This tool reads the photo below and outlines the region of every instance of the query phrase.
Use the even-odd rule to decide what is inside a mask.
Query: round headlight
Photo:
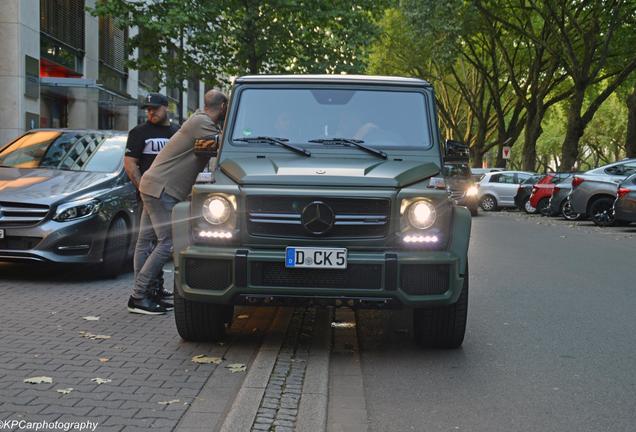
[[[219,196],[214,196],[204,200],[202,212],[204,219],[211,224],[216,225],[220,225],[228,221],[231,215],[232,209],[232,205],[226,198]]]
[[[409,222],[414,228],[421,229],[425,229],[431,227],[435,223],[436,217],[436,211],[434,206],[427,201],[421,200],[410,205],[407,212]]]
[[[473,196],[477,196],[479,191],[477,187],[478,186],[472,185],[466,191],[466,196],[472,197]]]

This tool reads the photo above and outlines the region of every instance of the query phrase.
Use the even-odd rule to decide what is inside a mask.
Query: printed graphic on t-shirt
[[[159,153],[167,143],[170,140],[167,138],[151,138],[145,140],[145,144],[143,154],[151,154],[155,155]]]

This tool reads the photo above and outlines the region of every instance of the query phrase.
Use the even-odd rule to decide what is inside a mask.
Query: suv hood
[[[42,169],[0,168],[0,202],[17,202],[50,205],[71,195],[83,192],[104,182],[115,176],[109,173],[96,173],[76,171],[66,171]]]
[[[321,185],[400,188],[434,176],[441,170],[434,162],[411,160],[398,160],[389,159],[385,160],[360,158],[339,158],[315,157],[302,159],[246,157],[227,159],[220,164],[220,169],[235,182],[242,185],[255,184],[288,185]]]

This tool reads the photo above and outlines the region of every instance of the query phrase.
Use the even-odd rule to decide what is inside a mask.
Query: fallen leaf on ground
[[[24,383],[35,384],[41,384],[45,383],[49,384],[53,383],[53,381],[51,377],[41,376],[37,376],[39,377],[32,377],[25,379],[24,378]]]
[[[164,405],[168,405],[180,402],[180,400],[178,399],[172,399],[174,400],[162,401],[158,402],[158,404]]]
[[[222,358],[216,357],[212,357],[204,355],[198,355],[193,357],[192,358],[192,362],[200,364],[214,364],[218,365],[222,362]]]
[[[104,340],[109,339],[112,337],[108,335],[106,335],[94,334],[89,332],[83,331],[78,332],[80,333],[81,337],[87,338],[93,340]]]
[[[66,395],[70,393],[75,389],[71,388],[65,388],[63,389],[57,389],[56,392],[63,394],[61,395]]]
[[[238,315],[237,318],[238,319],[245,319],[249,318],[249,315],[243,314],[242,315]]]
[[[94,382],[99,385],[99,384],[103,384],[112,382],[112,380],[110,379],[105,379],[97,377],[96,378],[92,378],[91,381]]]
[[[230,364],[226,366],[230,371],[232,373],[245,372],[246,370],[246,365],[237,363],[233,363],[235,364]]]
[[[103,357],[98,359],[100,360],[99,361],[103,363],[107,362],[111,359]]]
[[[97,321],[101,318],[97,316],[84,316],[83,319],[89,321]]]
[[[331,325],[332,328],[353,328],[356,326],[355,322],[332,322]]]

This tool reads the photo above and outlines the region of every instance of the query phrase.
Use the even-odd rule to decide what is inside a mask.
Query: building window
[[[83,69],[83,60],[85,49],[85,21],[84,0],[40,0],[40,25],[41,37],[40,44],[41,58],[45,60],[44,65],[49,65],[53,68],[59,65],[66,70],[65,74],[69,76],[81,76]],[[44,76],[59,76],[59,71],[49,74],[45,72]]]
[[[121,93],[126,93],[127,89],[126,49],[127,33],[127,29],[123,29],[117,26],[111,17],[99,17],[99,80],[108,89]]]

